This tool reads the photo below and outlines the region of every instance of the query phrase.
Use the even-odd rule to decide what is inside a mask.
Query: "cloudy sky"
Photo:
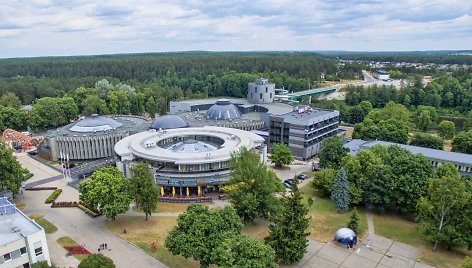
[[[0,4],[0,58],[32,56],[98,54],[145,52],[203,50],[226,51],[269,50],[353,50],[360,51],[472,49],[472,0],[276,0],[172,0],[102,0],[98,1],[80,0],[2,0]]]

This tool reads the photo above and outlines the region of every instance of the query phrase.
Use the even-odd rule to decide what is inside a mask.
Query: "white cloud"
[[[440,49],[471,49],[472,39],[472,2],[457,0],[353,0],[349,1],[341,0],[255,0],[222,1],[210,0],[104,0],[100,1],[78,0],[69,1],[55,0],[11,0],[1,6],[0,14],[0,57],[90,54],[159,51],[196,50],[310,50],[334,49],[345,50],[417,50]]]

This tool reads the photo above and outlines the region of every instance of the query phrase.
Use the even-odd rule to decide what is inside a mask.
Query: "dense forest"
[[[285,87],[293,91],[305,90],[311,85],[315,85],[320,79],[321,73],[334,80],[342,78],[352,78],[361,74],[362,66],[354,64],[338,66],[337,61],[312,53],[268,53],[225,53],[190,52],[186,53],[160,53],[70,57],[49,57],[0,60],[0,96],[11,91],[19,97],[23,104],[28,104],[39,98],[46,97],[61,97],[66,93],[80,87],[91,88],[101,79],[106,79],[114,84],[123,83],[131,85],[139,90],[150,87],[177,87],[184,91],[190,89],[195,93],[207,91],[209,96],[222,96],[241,97],[245,94],[247,83],[259,76],[264,76],[275,82],[277,87]]]

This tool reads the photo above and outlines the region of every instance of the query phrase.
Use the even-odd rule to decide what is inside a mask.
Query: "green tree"
[[[31,266],[31,268],[56,268],[58,267],[53,264],[49,265],[47,261],[38,261],[40,262],[33,263]]]
[[[446,120],[444,120],[439,123],[438,128],[439,135],[444,139],[448,139],[449,140],[453,138],[456,133],[456,128],[454,122]]]
[[[165,246],[173,255],[181,255],[186,258],[191,257],[200,262],[200,267],[207,267],[211,264],[216,264],[215,256],[212,254],[218,247],[222,246],[222,242],[229,237],[235,235],[240,235],[243,224],[233,208],[228,206],[221,209],[212,210],[200,204],[191,204],[186,211],[178,216],[177,223],[170,232],[165,242]]]
[[[465,118],[465,119],[463,127],[464,132],[465,131],[467,131],[472,129],[472,110],[470,110],[467,114]]]
[[[223,189],[227,194],[231,202],[244,223],[252,222],[257,217],[262,217],[267,218],[269,214],[275,211],[278,204],[278,200],[273,193],[283,191],[283,186],[275,173],[268,170],[265,164],[260,161],[260,156],[244,147],[237,152],[232,153],[230,163],[231,170],[230,174],[230,178],[226,185]]]
[[[26,129],[27,123],[27,116],[26,112],[22,110],[17,108],[0,106],[0,131],[1,131],[8,128],[16,130],[22,130]]]
[[[463,131],[458,133],[454,138],[452,142],[452,151],[457,152],[459,152],[467,154],[472,154],[472,129],[466,132]]]
[[[335,136],[333,137],[325,138],[322,143],[322,147],[319,153],[320,162],[319,163],[320,167],[325,168],[339,169],[341,163],[341,159],[348,154],[349,150],[343,146],[343,137],[339,136]]]
[[[419,114],[416,122],[418,129],[420,129],[422,131],[426,131],[430,129],[434,126],[434,122],[431,119],[431,115],[429,111],[427,110],[422,110]]]
[[[132,170],[133,175],[129,181],[129,186],[131,198],[133,198],[138,208],[142,209],[145,214],[146,222],[148,219],[148,215],[150,215],[156,208],[157,203],[158,191],[152,179],[152,174],[147,163],[142,162],[134,166]]]
[[[349,209],[349,181],[348,181],[346,173],[343,167],[341,167],[341,168],[337,173],[334,179],[333,188],[333,190],[331,194],[331,198],[337,211],[343,213],[348,211]]]
[[[105,268],[112,268],[116,267],[112,260],[108,257],[105,256],[101,254],[90,254],[79,263],[78,268],[98,268],[96,267]]]
[[[462,222],[463,214],[464,209],[468,206],[471,199],[471,193],[467,191],[466,183],[458,176],[448,176],[444,177],[431,179],[427,192],[427,196],[421,197],[417,205],[418,217],[422,224],[423,229],[429,240],[434,241],[434,251],[439,244],[444,244],[449,249],[457,245],[462,244],[461,237],[461,231],[458,227],[459,223]]]
[[[228,268],[233,267],[251,267],[255,268],[260,267],[274,268],[278,266],[275,261],[275,253],[271,246],[265,244],[245,234],[239,234],[237,235],[233,234],[226,237],[224,237],[222,243],[217,246],[211,253],[214,263],[220,267]]]
[[[9,107],[13,108],[18,109],[21,107],[21,102],[20,100],[15,93],[11,92],[9,92],[7,93],[2,95],[0,99],[0,106]]]
[[[462,268],[472,268],[472,258],[471,258],[468,256],[466,256],[462,262],[461,265]]]
[[[293,157],[291,152],[289,148],[285,144],[281,143],[274,143],[273,146],[271,156],[271,161],[278,167],[283,167],[284,165],[288,165],[293,161]]]
[[[22,167],[13,154],[13,151],[4,144],[5,143],[0,142],[0,191],[9,190],[15,195],[18,194],[22,182],[25,181],[26,176],[28,173],[28,171]]]
[[[424,133],[415,133],[411,141],[410,140],[410,145],[424,147],[434,149],[442,150],[443,148],[444,141],[439,137],[430,134]]]
[[[154,118],[157,112],[157,104],[153,97],[152,96],[147,100],[146,105],[146,111],[152,119],[153,118]]]
[[[336,170],[334,169],[326,169],[318,172],[314,173],[312,183],[316,190],[321,194],[326,197],[330,196],[333,190],[333,186],[334,178],[336,174]]]
[[[128,181],[116,167],[103,167],[98,169],[91,175],[91,179],[80,183],[79,193],[80,193],[79,199],[89,206],[96,207],[108,218],[115,219],[118,214],[126,212],[129,208],[130,201],[131,199],[128,193]]]
[[[346,226],[352,230],[357,234],[359,234],[359,218],[356,206],[353,210],[351,215],[346,224]]]
[[[298,262],[302,259],[306,251],[308,244],[308,238],[309,232],[305,232],[309,225],[309,220],[307,217],[308,209],[302,202],[303,197],[297,185],[299,181],[295,178],[290,188],[292,194],[282,197],[280,209],[272,219],[269,228],[269,234],[265,239],[266,243],[270,245],[275,250],[277,263],[290,264]]]
[[[82,105],[83,109],[82,114],[86,116],[89,116],[93,114],[102,114],[100,113],[101,109],[101,100],[98,95],[89,95],[83,100]]]
[[[435,125],[438,119],[438,114],[435,108],[431,106],[427,106],[419,105],[417,109],[416,118],[416,123],[419,130],[426,131],[433,128],[434,128]]]

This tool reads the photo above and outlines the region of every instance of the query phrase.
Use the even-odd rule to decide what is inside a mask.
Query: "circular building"
[[[44,137],[44,140],[38,149],[40,155],[53,161],[58,161],[62,155],[72,160],[90,160],[104,158],[114,156],[114,152],[113,148],[116,143],[123,138],[140,131],[146,130],[149,126],[149,121],[143,117],[133,116],[112,116],[114,117],[100,116],[95,114],[88,117],[54,130],[49,131]]]
[[[261,154],[261,161],[265,161],[266,149],[263,138],[253,133],[242,130],[210,126],[192,128],[181,128],[157,131],[153,129],[132,135],[121,140],[115,146],[115,151],[119,158],[116,164],[126,177],[132,177],[131,170],[135,163],[143,161],[148,162],[156,184],[160,187],[161,195],[176,197],[195,196],[214,191],[219,191],[219,186],[229,178],[229,164],[231,153],[245,147]]]
[[[334,236],[334,240],[339,244],[346,246],[351,245],[355,246],[357,243],[357,236],[354,231],[348,228],[341,228],[337,230]]]
[[[205,119],[222,120],[237,119],[241,118],[241,113],[237,107],[228,100],[226,99],[219,99],[221,100],[217,100],[215,104],[211,106],[205,114]]]
[[[158,130],[163,129],[161,130],[180,128],[184,128],[189,127],[189,125],[184,119],[177,115],[164,115],[159,117],[151,124],[150,128]]]

